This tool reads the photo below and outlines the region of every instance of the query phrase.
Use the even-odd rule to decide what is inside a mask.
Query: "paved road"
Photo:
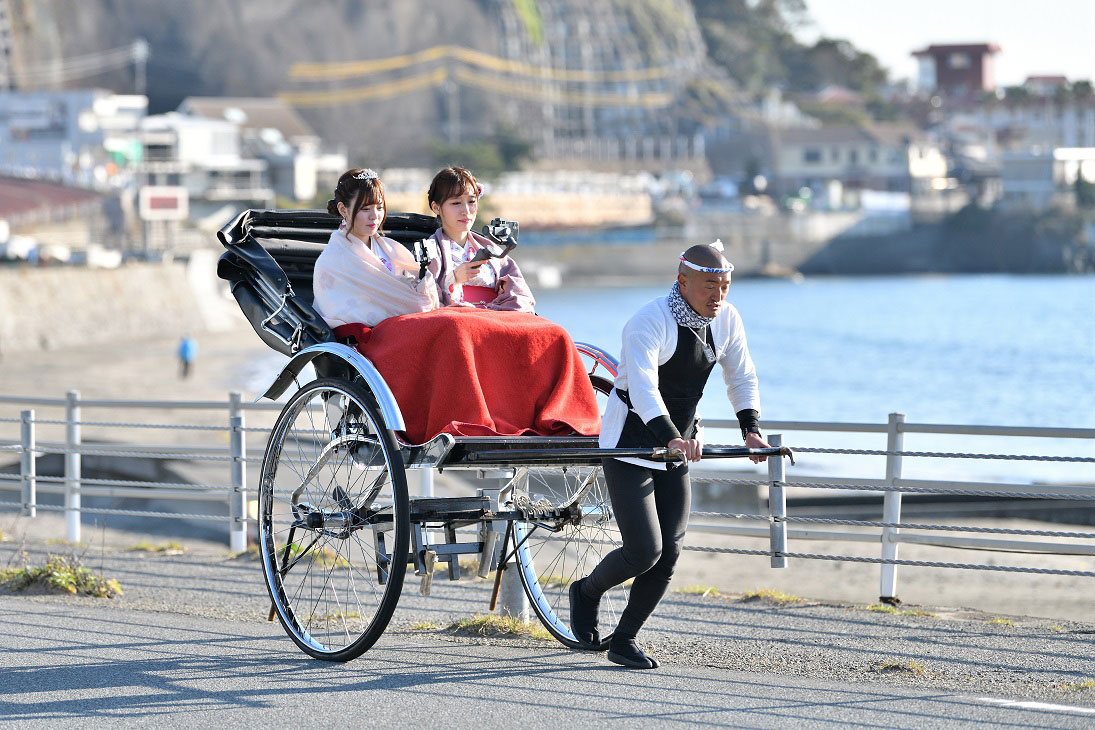
[[[640,638],[664,663],[656,672],[636,672],[616,668],[599,655],[565,650],[555,642],[530,639],[475,639],[412,627],[423,619],[439,625],[486,610],[490,583],[472,578],[454,582],[435,578],[432,597],[418,596],[416,579],[409,577],[392,625],[379,644],[353,663],[332,666],[302,655],[277,625],[264,621],[268,603],[257,561],[213,551],[164,555],[82,547],[84,564],[120,581],[126,594],[114,600],[0,593],[0,720],[24,727],[82,725],[99,718],[127,726],[286,725],[309,721],[349,724],[410,723],[426,727],[595,726],[635,720],[748,727],[966,727],[984,724],[1023,727],[1095,727],[1095,689],[1079,689],[1085,679],[1095,679],[1095,625],[1016,617],[1009,621],[970,610],[932,608],[933,615],[887,614],[848,604],[808,601],[785,605],[727,597],[669,594]],[[41,564],[47,552],[65,551],[55,544],[0,542],[0,566],[22,561]]]
[[[626,723],[760,727],[845,727],[944,728],[991,724],[1016,727],[1089,728],[1095,723],[1095,708],[1062,705],[1020,706],[974,694],[881,686],[677,665],[654,672],[635,672],[606,666],[600,657],[546,644],[531,646],[450,640],[428,635],[392,632],[361,659],[341,666],[318,662],[292,651],[277,625],[124,609],[103,605],[46,603],[7,596],[0,601],[4,623],[0,720],[26,728],[106,725],[173,727],[338,726],[503,727],[599,727]]]

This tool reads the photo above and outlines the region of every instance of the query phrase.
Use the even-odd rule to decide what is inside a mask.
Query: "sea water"
[[[884,423],[891,412],[905,413],[907,422],[950,424],[1095,428],[1095,276],[950,275],[853,278],[747,279],[732,282],[728,299],[742,315],[760,382],[763,419]],[[619,354],[623,324],[644,303],[667,292],[667,286],[620,289],[561,289],[537,292],[538,313],[564,325],[574,338]],[[905,459],[904,476],[931,478],[978,478],[1008,481],[1095,482],[1095,465],[1035,462]],[[1095,443],[1076,440],[909,435],[905,438],[905,450],[1095,455]],[[804,446],[884,448],[885,436],[823,435],[798,431],[792,441]],[[707,419],[735,417],[717,367],[707,386],[699,411]],[[881,477],[883,465],[860,458],[855,466],[868,476]],[[811,471],[837,472],[832,459],[807,458]],[[721,431],[719,442],[740,441],[740,435]]]

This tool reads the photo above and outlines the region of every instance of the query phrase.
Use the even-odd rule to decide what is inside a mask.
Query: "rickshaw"
[[[478,574],[485,578],[496,570],[491,609],[496,601],[503,569],[515,569],[534,613],[550,634],[567,647],[583,649],[570,630],[568,588],[620,544],[600,465],[605,456],[633,456],[670,462],[680,457],[665,449],[599,449],[596,436],[454,436],[446,432],[418,445],[403,440],[404,415],[377,368],[349,342],[339,340],[312,306],[312,267],[340,219],[321,211],[246,210],[217,233],[226,250],[218,262],[218,275],[230,283],[232,294],[261,340],[290,359],[262,397],[276,399],[295,386],[271,429],[260,470],[258,498],[258,549],[272,610],[291,639],[306,653],[321,660],[350,661],[374,645],[391,621],[410,565],[428,594],[436,563],[447,563],[449,580],[461,578],[460,555],[478,555]],[[460,469],[470,474],[505,473],[505,486],[467,496],[409,498],[407,470]],[[421,241],[435,231],[435,219],[418,214],[388,213],[385,233],[422,256]],[[603,348],[576,342],[595,392],[603,399],[610,393],[618,362]],[[626,587],[606,593],[601,604],[602,623],[613,627],[626,603]],[[704,456],[790,455],[786,448],[705,447]],[[458,529],[477,527],[476,539],[459,541]],[[318,377],[302,385],[299,381],[308,363]],[[606,635],[600,647],[606,650],[612,635]]]

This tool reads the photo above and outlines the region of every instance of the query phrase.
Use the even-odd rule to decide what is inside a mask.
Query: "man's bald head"
[[[722,253],[717,249],[709,244],[698,244],[690,247],[683,254],[684,260],[703,268],[731,270],[732,266]],[[688,275],[692,273],[701,273],[681,262],[678,268],[678,274]]]
[[[717,246],[709,244],[700,244],[690,247],[682,254],[678,270],[677,283],[681,295],[691,308],[704,317],[715,317],[726,297],[733,267],[720,250],[721,243]]]

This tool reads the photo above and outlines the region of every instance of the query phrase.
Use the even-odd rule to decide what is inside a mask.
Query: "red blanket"
[[[405,439],[419,444],[443,432],[466,436],[598,434],[600,427],[600,415],[592,386],[571,338],[563,328],[547,320],[527,313],[454,307],[390,318],[370,330],[360,325],[346,325],[336,330],[336,336],[355,335],[359,349],[380,371],[399,404],[406,424]]]

